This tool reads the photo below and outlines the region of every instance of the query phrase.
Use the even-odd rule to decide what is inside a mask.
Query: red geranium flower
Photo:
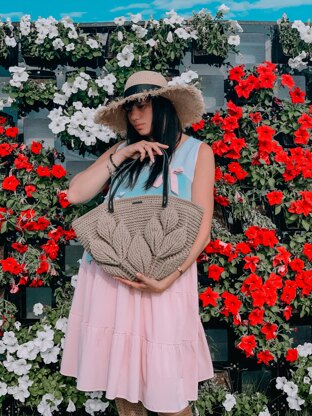
[[[304,130],[305,129],[312,129],[312,117],[305,113],[299,117],[298,122]]]
[[[58,255],[59,247],[53,239],[50,239],[46,244],[42,245],[41,246],[41,247],[47,254],[50,258],[50,259],[54,260],[56,259]]]
[[[41,177],[50,177],[51,173],[49,167],[45,166],[38,166],[37,171],[36,169],[37,174]]]
[[[247,357],[254,355],[254,350],[256,347],[256,339],[254,335],[249,335],[241,338],[241,340],[237,345],[238,348],[244,351]]]
[[[295,87],[295,83],[293,77],[290,75],[286,74],[282,74],[281,77],[281,84],[286,87],[290,89],[293,89],[291,88]]]
[[[224,292],[221,296],[224,300],[224,305],[225,305],[221,313],[227,316],[230,312],[232,315],[236,315],[239,311],[240,307],[242,306],[242,302],[238,299],[238,297],[228,292]]]
[[[2,187],[2,189],[12,191],[16,191],[16,189],[20,183],[20,181],[13,175],[11,175],[7,177],[3,180]]]
[[[37,191],[36,187],[33,185],[27,185],[25,186],[26,196],[28,197],[32,197],[32,193]]]
[[[260,309],[258,308],[251,311],[248,316],[248,320],[250,324],[250,325],[255,326],[263,323],[264,311],[265,313],[264,309]]]
[[[302,91],[298,86],[291,91],[289,92],[291,99],[292,103],[304,103],[305,99],[305,93],[306,92]]]
[[[283,314],[286,320],[288,321],[292,315],[292,311],[293,309],[292,307],[288,305],[288,306],[285,307],[283,311]]]
[[[243,76],[245,75],[244,66],[245,65],[239,65],[241,66],[237,66],[229,70],[229,74],[228,78],[231,80],[236,81],[240,81]]]
[[[19,263],[18,263],[14,257],[8,257],[0,261],[2,265],[2,268],[4,272],[8,272],[12,274],[17,275],[23,270],[23,266]]]
[[[285,283],[282,293],[279,299],[289,305],[295,299],[297,290],[297,286],[296,282],[288,280],[286,280]]]
[[[302,253],[307,257],[309,261],[312,261],[312,244],[310,243],[306,243],[303,245],[303,249]]]
[[[31,148],[30,149],[32,153],[36,154],[40,154],[40,153],[42,149],[42,144],[39,142],[33,141],[31,145]]]
[[[202,130],[204,128],[205,124],[204,120],[201,120],[197,123],[192,124],[192,128],[195,132],[199,130]]]
[[[12,248],[16,250],[21,253],[23,253],[27,251],[28,250],[28,246],[20,243],[18,242],[16,242],[12,244]]]
[[[272,191],[266,194],[266,198],[267,198],[270,205],[276,205],[281,204],[283,199],[284,195],[282,191]]]
[[[65,192],[59,192],[58,195],[58,201],[62,207],[63,208],[67,208],[70,204],[70,203],[67,198],[67,193]]]
[[[217,306],[217,299],[219,298],[219,294],[218,293],[213,291],[209,286],[205,291],[199,295],[199,297],[203,304],[203,307],[205,307],[209,305],[216,306]]]
[[[45,261],[41,261],[39,266],[36,270],[36,273],[41,274],[48,272],[49,268],[50,268],[49,263]]]
[[[16,127],[11,127],[7,128],[5,133],[7,137],[15,138],[18,134],[18,128]]]
[[[65,176],[67,172],[66,171],[63,167],[63,166],[55,164],[55,165],[52,166],[51,172],[53,176],[59,179]]]
[[[240,119],[242,117],[243,113],[243,109],[241,107],[237,106],[230,100],[227,102],[228,112],[229,114],[237,119]]]
[[[300,144],[307,145],[310,138],[310,136],[309,131],[302,127],[301,127],[295,131],[294,134],[295,138],[294,141],[296,144]]]
[[[289,349],[286,354],[286,357],[285,357],[287,361],[292,362],[296,361],[298,359],[299,353],[298,355],[298,351],[295,347],[294,349]]]
[[[215,264],[211,264],[213,265],[209,265],[208,270],[208,278],[210,278],[216,281],[219,281],[220,277],[222,273],[225,269],[224,268],[219,266]]]
[[[247,175],[248,177],[248,172],[246,172],[238,162],[230,162],[232,163],[228,164],[228,170],[235,175],[238,180],[243,180]]]
[[[278,326],[275,324],[270,323],[266,323],[261,329],[261,333],[265,334],[267,340],[273,339],[277,337],[277,332]]]
[[[269,365],[269,362],[273,360],[275,358],[269,350],[265,350],[260,352],[257,354],[258,361],[256,362],[260,364],[263,363],[266,365]]]
[[[250,113],[249,116],[252,121],[257,124],[261,121],[262,121],[262,116],[260,112],[256,112],[254,113]]]

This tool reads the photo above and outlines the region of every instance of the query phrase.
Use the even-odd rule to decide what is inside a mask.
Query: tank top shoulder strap
[[[182,168],[185,175],[192,181],[194,176],[195,170],[198,154],[199,148],[202,142],[199,140],[191,136],[189,136],[187,140],[177,149],[174,155],[172,162],[172,167],[176,169],[178,168]]]

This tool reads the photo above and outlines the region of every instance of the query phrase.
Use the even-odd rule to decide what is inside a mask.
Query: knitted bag
[[[203,209],[190,201],[173,196],[168,196],[168,157],[164,150],[163,155],[163,195],[150,195],[125,198],[112,202],[117,190],[128,170],[136,160],[122,167],[115,175],[110,186],[108,202],[102,204],[73,221],[72,226],[81,244],[93,257],[96,262],[109,274],[122,277],[131,280],[135,280],[137,271],[158,281],[170,274],[185,261],[198,234],[203,214]],[[118,177],[120,181],[115,185]]]

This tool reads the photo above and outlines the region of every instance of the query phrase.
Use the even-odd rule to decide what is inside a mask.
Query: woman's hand
[[[146,292],[161,293],[167,289],[176,279],[172,274],[159,281],[146,276],[141,273],[136,273],[136,277],[139,282],[135,281],[131,281],[117,276],[113,276],[114,279],[128,286],[141,291]]]
[[[154,142],[143,140],[140,141],[126,146],[116,152],[115,155],[120,154],[125,159],[131,158],[136,159],[140,158],[140,161],[143,161],[144,158],[148,156],[154,164],[155,159],[153,158],[155,154],[162,155],[161,148],[166,149],[170,146],[158,142]]]

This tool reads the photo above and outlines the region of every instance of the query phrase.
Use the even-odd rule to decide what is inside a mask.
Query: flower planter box
[[[279,133],[274,136],[274,139],[278,141],[280,145],[284,148],[293,148],[299,146],[294,142],[294,138],[291,136],[284,133]]]
[[[282,208],[279,214],[275,214],[275,206],[270,206],[266,200],[264,198],[264,204],[267,214],[270,218],[272,221],[280,231],[285,231],[293,233],[294,232],[301,232],[306,231],[303,227],[297,226],[299,225],[295,222],[291,223],[287,223],[286,220],[286,209],[282,207]]]
[[[214,54],[208,54],[204,51],[203,50],[199,50],[193,47],[192,50],[192,63],[195,64],[207,64],[220,66],[224,63],[225,59],[225,57],[213,55]]]
[[[41,68],[45,68],[54,69],[59,65],[66,65],[66,61],[63,61],[55,58],[51,60],[43,59],[39,57],[36,57],[28,55],[23,55],[24,60],[27,65],[29,66]]]
[[[6,58],[2,57],[0,57],[0,66],[1,66],[7,69],[8,68],[11,66],[14,66],[18,64],[18,46],[17,44],[14,48],[10,48],[10,51],[7,57]]]

